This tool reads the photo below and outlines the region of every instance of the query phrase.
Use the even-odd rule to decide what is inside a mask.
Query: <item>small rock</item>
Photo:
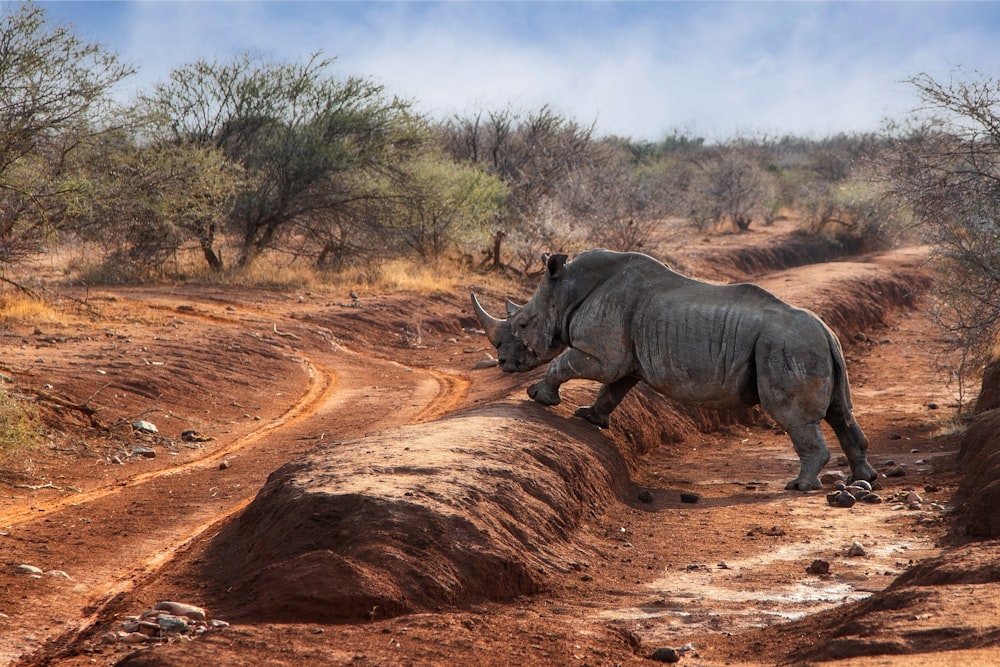
[[[847,508],[852,507],[856,502],[855,497],[850,492],[846,491],[841,491],[828,495],[828,501],[832,506]]]
[[[868,491],[872,491],[872,487],[871,483],[866,480],[857,480],[852,482],[852,486],[859,487]]]
[[[180,616],[166,614],[158,617],[157,620],[160,630],[167,633],[183,633],[187,631],[189,626],[187,619]]]
[[[895,433],[894,433],[889,436],[890,441],[891,440],[898,440],[902,439],[902,435]]]
[[[165,611],[175,616],[186,617],[195,620],[205,620],[207,615],[205,609],[197,606],[171,601],[161,601],[154,604],[154,609],[158,611]]]
[[[181,435],[182,440],[189,442],[206,442],[214,440],[213,437],[200,434],[199,432],[193,429],[187,429],[182,432]]]
[[[118,641],[118,635],[113,632],[108,632],[101,635],[100,639],[100,643],[105,644],[116,644]]]
[[[222,620],[216,619],[212,619],[209,623],[210,627],[217,629],[221,629],[229,627],[231,625],[227,622]]]
[[[650,657],[652,660],[667,663],[674,663],[679,662],[680,656],[674,648],[666,647],[662,647],[655,650]]]
[[[145,458],[156,458],[156,451],[151,447],[137,445],[132,447],[131,452],[131,456],[139,456]]]
[[[680,495],[680,499],[682,503],[690,503],[688,504],[696,503],[700,500],[700,496],[697,493],[683,492]]]
[[[51,570],[45,572],[45,575],[59,578],[72,579],[65,571],[59,570]]]
[[[938,492],[942,488],[936,485],[926,485],[924,488],[925,492],[932,493]]]
[[[863,498],[863,502],[870,504],[879,504],[883,502],[882,497],[875,493],[870,493]]]
[[[936,410],[939,408],[938,404],[934,403],[935,402],[931,402],[927,404],[928,409],[932,410]]]
[[[150,637],[154,637],[159,635],[161,631],[160,625],[158,623],[150,621],[139,621],[136,625],[136,631]],[[126,631],[130,631],[130,628],[122,627]]]
[[[820,559],[816,559],[806,569],[807,574],[820,575],[825,575],[829,573],[830,565],[827,561]]]
[[[137,644],[146,643],[148,639],[146,635],[139,632],[134,632],[132,633],[128,633],[121,637],[120,636],[120,641],[127,644]]]
[[[912,491],[907,494],[905,501],[909,504],[921,504],[924,500],[916,493]]]
[[[17,567],[18,572],[26,574],[39,575],[43,575],[43,570],[37,567],[30,565],[26,564],[22,564]]]
[[[859,557],[867,555],[864,548],[860,543],[855,541],[852,544],[847,551],[847,556],[852,557]]]
[[[152,423],[148,421],[143,420],[139,420],[132,423],[133,430],[146,433],[158,433],[158,428]]]
[[[843,473],[839,471],[832,472],[828,472],[823,474],[820,478],[821,483],[825,485],[833,484],[839,482],[844,482],[845,478]]]
[[[895,465],[884,473],[886,477],[903,477],[906,475],[906,471],[902,465]]]
[[[221,460],[219,464],[219,469],[221,470],[225,470],[229,468],[230,464],[228,460]]]
[[[654,496],[652,492],[647,489],[641,490],[638,495],[638,501],[645,503],[650,503],[654,501]]]
[[[473,370],[478,370],[495,367],[499,364],[498,360],[487,353],[478,361],[473,365]]]

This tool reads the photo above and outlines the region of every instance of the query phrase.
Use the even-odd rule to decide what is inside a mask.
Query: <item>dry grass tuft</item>
[[[22,293],[13,293],[9,294],[0,294],[0,324],[7,325],[20,324],[24,325],[55,324],[62,325],[66,324],[64,315],[51,307],[43,301],[32,298]]]
[[[42,424],[34,405],[14,398],[0,387],[0,461],[10,458],[20,452],[36,447],[42,440]]]

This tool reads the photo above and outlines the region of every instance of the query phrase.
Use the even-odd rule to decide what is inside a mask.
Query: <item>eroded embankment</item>
[[[721,424],[762,419],[757,410],[715,412],[676,405],[646,389],[630,395],[615,416],[617,428],[600,433],[581,420],[567,420],[538,405],[511,399],[434,422],[395,429],[358,440],[330,444],[275,472],[248,509],[213,540],[202,574],[219,597],[208,604],[235,619],[325,622],[389,616],[418,610],[507,599],[544,590],[551,575],[578,567],[574,536],[584,518],[597,515],[628,487],[630,471],[650,449],[682,439],[694,430],[709,432]],[[839,264],[810,306],[829,319],[842,336],[878,325],[893,311],[910,305],[927,280],[920,268]],[[791,272],[769,287],[778,294]]]
[[[742,246],[722,249],[716,248],[691,252],[691,258],[699,265],[702,276],[717,281],[738,281],[751,279],[773,272],[796,267],[833,261],[850,255],[850,250],[841,242],[825,235],[799,231],[772,238],[767,246]]]
[[[540,407],[507,401],[430,423],[398,428],[371,437],[325,446],[276,471],[243,515],[214,540],[205,574],[230,593],[214,604],[235,618],[274,621],[329,622],[391,616],[416,610],[537,593],[545,588],[548,572],[573,570],[579,557],[571,547],[574,531],[585,517],[600,511],[627,484],[628,474],[622,455],[598,432],[581,421],[567,429]]]

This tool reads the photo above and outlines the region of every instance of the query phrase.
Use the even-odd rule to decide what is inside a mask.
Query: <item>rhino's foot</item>
[[[800,477],[792,480],[787,483],[785,487],[786,490],[791,490],[808,491],[823,488],[818,478],[814,476],[813,477],[804,479]]]
[[[849,483],[859,480],[864,480],[870,482],[874,482],[878,477],[878,473],[864,460],[859,466],[852,466],[852,473],[848,480]]]
[[[580,417],[597,426],[605,429],[609,428],[609,416],[597,413],[593,408],[593,406],[582,406],[574,412],[576,417]]]
[[[552,390],[547,383],[543,380],[529,387],[527,391],[529,397],[536,401],[545,405],[553,406],[561,404],[561,398],[559,394],[558,389]]]

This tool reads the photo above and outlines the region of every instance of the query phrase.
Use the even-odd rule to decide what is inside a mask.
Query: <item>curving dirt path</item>
[[[353,352],[325,332],[248,309],[198,300],[199,294],[117,294],[112,318],[123,317],[124,339],[115,333],[83,333],[88,326],[78,323],[76,338],[44,350],[44,373],[30,368],[32,358],[41,359],[39,348],[30,345],[31,338],[50,338],[41,332],[27,334],[21,349],[8,351],[4,367],[25,390],[44,381],[62,396],[93,394],[75,371],[81,357],[100,367],[102,386],[115,388],[154,384],[150,375],[185,359],[178,350],[207,337],[228,350],[256,355],[251,364],[275,377],[269,389],[276,398],[258,414],[191,416],[218,389],[210,380],[222,378],[236,362],[231,355],[211,353],[184,369],[180,392],[159,383],[158,410],[143,417],[159,424],[163,438],[133,437],[127,425],[109,430],[158,451],[154,461],[126,455],[128,447],[76,457],[54,456],[34,464],[0,505],[0,553],[5,564],[0,580],[4,592],[0,622],[0,663],[42,661],[89,629],[108,604],[169,563],[174,554],[244,508],[273,469],[326,438],[355,436],[396,425],[431,420],[459,406],[467,394],[468,380],[443,371],[421,369]],[[162,365],[128,366],[109,363],[107,339],[120,340],[146,357],[166,359]],[[198,432],[216,438],[185,450],[178,430],[196,424]],[[185,328],[184,340],[165,346],[156,329],[175,326],[179,319]],[[35,564],[44,570],[68,573],[32,579],[17,570],[20,564]],[[182,422],[170,433],[156,414]],[[253,404],[232,399],[230,408],[241,411]],[[72,468],[87,466],[87,474],[76,479]],[[130,314],[146,312],[154,316],[137,320]],[[124,393],[114,395],[122,404],[128,400]],[[73,479],[75,484],[53,483],[60,479]],[[257,347],[238,342],[250,338]],[[108,463],[114,455],[124,464]]]
[[[831,509],[823,494],[786,493],[781,487],[797,463],[786,437],[758,418],[690,416],[649,396],[629,398],[611,431],[598,431],[571,417],[574,407],[590,401],[597,387],[580,381],[566,387],[564,405],[549,410],[521,398],[530,377],[469,370],[488,348],[482,337],[466,330],[473,325],[463,294],[365,296],[357,301],[332,294],[282,295],[223,289],[131,289],[85,296],[90,307],[74,321],[6,333],[1,370],[23,396],[59,396],[61,403],[39,401],[54,429],[50,443],[0,468],[0,662],[23,665],[64,664],[336,664],[369,665],[646,664],[655,646],[681,647],[682,664],[775,664],[787,661],[787,642],[808,645],[809,629],[791,639],[755,634],[872,596],[918,561],[941,552],[954,476],[949,466],[957,441],[937,436],[952,396],[927,359],[938,335],[907,291],[920,284],[920,253],[904,252],[868,261],[809,266],[753,278],[792,302],[815,309],[837,329],[845,343],[858,417],[873,443],[871,462],[881,471],[902,463],[908,477],[884,479],[886,498],[915,488],[925,499],[920,509],[897,509],[898,503]],[[140,651],[100,643],[100,635],[162,598],[204,604],[214,616],[228,618],[226,593],[204,574],[219,536],[231,531],[273,472],[288,462],[325,457],[338,466],[379,471],[361,479],[372,498],[418,492],[437,499],[467,471],[486,470],[499,485],[473,506],[480,510],[520,485],[542,500],[564,481],[575,515],[553,522],[562,542],[533,561],[533,594],[495,602],[480,596],[389,618],[373,615],[349,622],[271,622],[259,616],[189,642],[175,642]],[[395,455],[412,458],[417,447],[439,447],[441,482],[410,478],[403,487],[384,461]],[[504,473],[502,450],[543,464],[570,450],[579,459],[550,481],[521,464]],[[499,514],[482,517],[522,541],[541,538]],[[128,424],[139,417],[157,423],[159,435],[136,435]],[[831,562],[830,575],[811,575],[804,570],[816,558]],[[33,577],[17,570],[21,563],[68,574]],[[188,428],[215,439],[199,443],[180,439]],[[153,447],[155,459],[129,454],[136,445]],[[865,557],[845,555],[852,541],[864,543]],[[96,429],[88,414],[66,405],[98,408]],[[697,504],[681,502],[680,492],[698,493]],[[447,474],[457,455],[470,458]]]

